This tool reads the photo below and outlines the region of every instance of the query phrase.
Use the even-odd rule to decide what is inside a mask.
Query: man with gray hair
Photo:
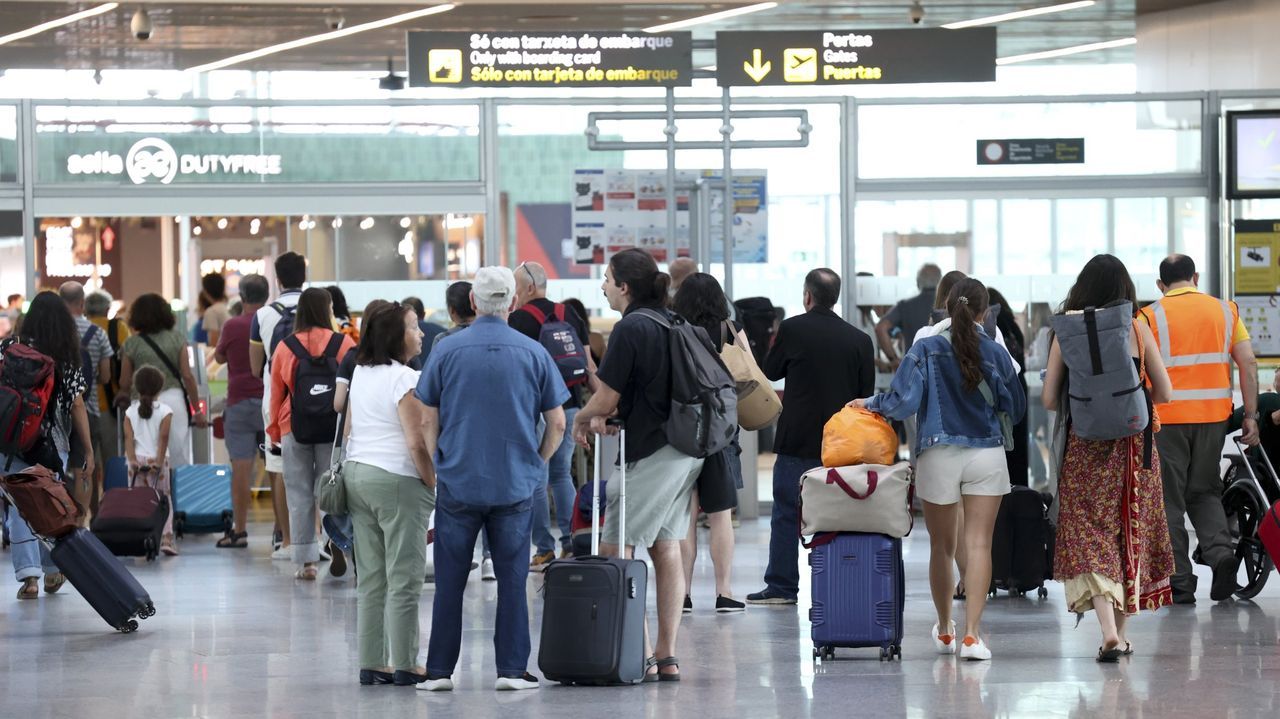
[[[895,370],[920,329],[929,324],[935,302],[935,294],[942,277],[941,269],[935,264],[929,263],[922,266],[917,275],[916,283],[920,293],[912,298],[899,301],[876,325],[875,332],[879,346]]]
[[[114,403],[119,387],[119,377],[121,369],[121,348],[130,335],[127,324],[122,316],[108,318],[114,299],[107,291],[99,289],[87,295],[85,302],[85,316],[105,334],[114,356],[108,360],[109,372],[98,387],[95,401],[99,411],[97,425],[100,446],[94,445],[95,466],[101,470],[95,472],[94,490],[90,500],[90,514],[96,514],[107,468],[113,459],[121,456],[117,421],[118,411]]]
[[[106,455],[101,453],[103,442],[100,407],[97,394],[99,385],[106,385],[111,380],[111,360],[114,356],[114,352],[105,332],[85,316],[86,306],[86,294],[84,286],[80,282],[70,281],[59,286],[59,294],[73,316],[79,337],[82,367],[86,383],[84,395],[84,404],[88,414],[91,441],[94,457],[100,458]],[[91,506],[95,486],[100,484],[104,462],[97,461],[92,476],[78,477],[73,490],[74,498],[84,507]],[[81,515],[81,522],[87,527],[88,517],[87,513]],[[79,463],[69,462],[67,466],[79,466]]]
[[[559,371],[571,396],[563,406],[566,418],[566,426],[570,426],[582,405],[581,390],[594,382],[595,369],[585,342],[590,335],[586,320],[564,305],[547,299],[547,273],[543,266],[535,262],[525,262],[515,269],[515,276],[519,308],[510,314],[509,326],[535,341],[541,342],[544,326],[553,323],[567,324],[574,334],[573,339],[584,356],[568,357],[556,362],[558,369],[563,361],[566,368]],[[574,445],[571,434],[567,432],[549,463],[547,479],[534,493],[533,541],[536,551],[530,565],[531,570],[542,572],[556,556],[556,541],[550,530],[550,512],[547,496],[551,494],[560,531],[561,558],[570,556],[572,510],[576,495],[571,473]],[[586,362],[586,373],[580,377],[572,377],[572,368],[581,369],[577,362]],[[561,351],[551,352],[547,344],[543,344],[554,359]],[[564,344],[553,340],[551,344]]]
[[[570,395],[552,358],[543,346],[508,326],[508,317],[518,302],[515,277],[507,267],[483,267],[472,282],[471,301],[477,317],[466,331],[444,338],[430,354],[415,393],[426,406],[424,434],[438,474],[434,553],[436,587],[426,675],[419,678],[419,689],[444,692],[453,689],[452,676],[461,651],[463,598],[478,533],[487,532],[498,588],[495,634],[497,690],[537,689],[538,680],[526,671],[531,648],[527,600],[528,548],[531,534],[533,494],[546,477],[546,464],[560,446],[566,425],[563,405]],[[538,417],[547,425],[539,442]]]

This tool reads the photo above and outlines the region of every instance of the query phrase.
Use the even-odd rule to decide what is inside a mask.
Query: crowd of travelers
[[[124,455],[132,478],[168,493],[170,471],[192,462],[192,432],[208,427],[190,360],[194,346],[209,348],[198,361],[226,368],[227,392],[219,423],[232,468],[232,525],[215,545],[228,550],[250,547],[249,514],[258,462],[264,460],[273,504],[272,558],[293,562],[296,581],[356,575],[359,682],[452,690],[462,639],[464,594],[471,571],[497,584],[494,634],[498,690],[533,689],[526,577],[571,554],[576,460],[600,436],[626,431],[627,521],[620,533],[617,482],[606,483],[602,555],[645,549],[655,574],[657,634],[645,636],[648,680],[674,681],[681,673],[675,651],[683,613],[693,612],[692,582],[700,514],[709,526],[717,613],[740,613],[747,605],[795,605],[800,590],[799,491],[801,474],[820,465],[824,423],[848,405],[902,424],[930,542],[929,582],[937,619],[930,633],[939,653],[990,660],[1000,631],[982,623],[996,515],[1011,486],[1028,484],[1027,377],[1029,347],[1008,300],[976,278],[926,265],[917,275],[918,295],[853,325],[837,315],[842,280],[832,269],[814,269],[802,281],[803,313],[778,323],[760,368],[770,380],[785,382],[785,402],[774,433],[773,503],[764,587],[738,600],[732,586],[734,511],[743,482],[736,434],[722,470],[675,447],[665,428],[672,409],[670,336],[657,317],[698,327],[713,352],[745,335],[718,280],[682,259],[665,274],[645,251],[625,250],[609,259],[601,288],[608,306],[621,317],[604,341],[580,302],[548,299],[548,271],[536,262],[482,269],[441,296],[451,326],[429,322],[422,299],[374,300],[356,315],[339,287],[308,286],[306,258],[289,251],[274,260],[275,292],[259,274],[240,277],[233,301],[220,274],[203,278],[194,328],[178,327],[168,299],[145,293],[111,315],[112,297],[71,281],[31,299],[12,295],[0,317],[0,353],[20,344],[51,357],[56,367],[55,393],[37,451],[0,460],[6,468],[37,462],[60,471],[89,518],[99,506],[105,461]],[[1072,421],[1067,384],[1071,357],[1051,331],[1041,338],[1042,409],[1052,425],[1058,535],[1053,565],[1072,613],[1095,612],[1101,632],[1100,659],[1135,653],[1125,623],[1141,610],[1197,601],[1185,517],[1195,526],[1200,561],[1212,568],[1211,600],[1225,600],[1236,588],[1237,560],[1222,502],[1218,460],[1232,413],[1232,364],[1239,373],[1241,441],[1251,446],[1280,423],[1280,406],[1259,414],[1256,359],[1236,305],[1202,293],[1192,258],[1173,255],[1159,265],[1161,300],[1142,308],[1126,266],[1109,254],[1086,263],[1057,313],[1062,318],[1127,305],[1132,325],[1128,349],[1151,411],[1145,430],[1117,439],[1085,439]],[[65,580],[18,513],[9,507],[6,522],[20,600],[58,592]],[[320,512],[316,483],[337,470],[345,490],[345,514]],[[420,652],[419,606],[425,578],[435,581],[426,661]],[[160,551],[178,555],[170,512]],[[877,393],[877,368],[893,372],[886,391]],[[557,355],[549,341],[577,350]]]

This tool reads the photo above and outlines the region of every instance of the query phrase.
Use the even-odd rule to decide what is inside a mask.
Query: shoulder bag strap
[[[153,352],[161,361],[172,375],[176,379],[183,394],[188,421],[192,419],[193,414],[192,409],[192,402],[181,374],[178,369],[176,364],[166,355],[162,351],[156,343],[148,336],[141,334],[138,336],[151,348]]]
[[[1137,320],[1135,319],[1133,328],[1139,349],[1139,382],[1146,401],[1148,412],[1148,423],[1143,432],[1144,447],[1143,452],[1143,469],[1152,469],[1153,455],[1154,433],[1158,424],[1158,420],[1155,407],[1152,401],[1150,392],[1147,387],[1149,381],[1146,368],[1146,352],[1145,343],[1137,327]]]
[[[548,318],[541,310],[531,303],[529,303],[520,308],[532,316],[537,322],[540,325],[544,324]]]

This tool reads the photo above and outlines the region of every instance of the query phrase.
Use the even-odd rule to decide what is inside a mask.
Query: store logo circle
[[[178,156],[170,144],[159,138],[144,138],[133,145],[126,156],[125,169],[133,184],[143,184],[155,178],[162,184],[169,184],[178,172]]]

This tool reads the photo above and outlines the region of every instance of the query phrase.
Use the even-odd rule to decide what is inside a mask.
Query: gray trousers
[[[1227,425],[1225,421],[1220,423],[1165,425],[1156,436],[1160,457],[1166,515],[1174,553],[1176,570],[1171,582],[1174,591],[1194,593],[1197,583],[1189,556],[1189,539],[1185,518],[1189,516],[1196,533],[1202,561],[1211,567],[1232,554],[1231,540],[1222,500],[1223,488],[1220,475],[1220,462]]]
[[[291,434],[282,436],[282,456],[284,471],[285,494],[289,513],[291,540],[294,562],[299,565],[319,562],[319,545],[317,539],[316,522],[317,510],[314,485],[318,477],[328,469],[332,448],[331,444],[308,445],[295,442]]]

